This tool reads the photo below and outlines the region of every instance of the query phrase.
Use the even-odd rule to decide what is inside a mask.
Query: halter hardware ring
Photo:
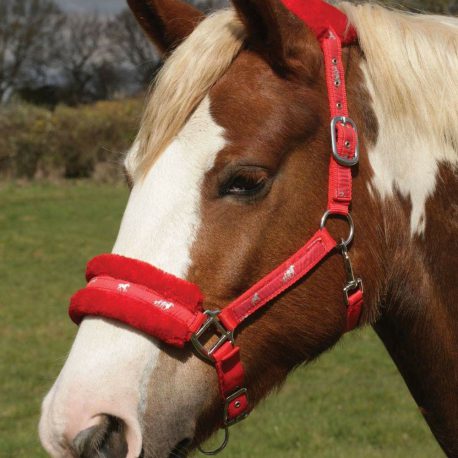
[[[337,116],[332,119],[331,124],[331,131],[332,153],[334,158],[338,164],[348,167],[352,167],[358,164],[359,160],[359,145],[357,128],[355,122],[351,118],[343,116]],[[338,150],[337,131],[337,125],[340,123],[346,125],[350,125],[354,131],[356,135],[356,142],[354,156],[351,158],[344,157],[340,155]]]
[[[320,224],[320,228],[323,229],[325,228],[327,221],[330,217],[338,217],[345,218],[348,224],[349,228],[349,234],[346,240],[342,239],[342,243],[338,245],[338,248],[345,247],[349,246],[353,240],[355,231],[354,226],[353,219],[349,213],[345,214],[335,213],[328,209],[323,215]]]
[[[224,438],[222,443],[216,449],[208,451],[204,450],[199,446],[197,447],[200,452],[205,455],[209,456],[213,456],[218,454],[227,446],[229,439],[229,431],[228,426],[224,426]]]
[[[205,360],[211,363],[214,363],[213,353],[227,341],[230,341],[234,346],[235,343],[232,331],[227,330],[222,324],[218,317],[221,311],[214,311],[208,310],[203,313],[208,316],[207,320],[205,322],[197,332],[191,336],[191,342],[198,354],[200,356]],[[211,327],[215,328],[216,333],[219,337],[218,341],[208,350],[205,348],[204,344],[200,342],[200,338]]]

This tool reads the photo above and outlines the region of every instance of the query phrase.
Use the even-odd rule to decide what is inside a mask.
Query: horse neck
[[[456,356],[458,345],[458,324],[456,318],[427,279],[427,284],[423,284],[424,276],[415,277],[414,270],[399,272],[403,276],[396,281],[393,279],[389,288],[389,293],[380,306],[381,316],[373,326],[401,373],[412,395],[438,441],[449,456],[458,456],[458,360]],[[415,260],[411,258],[408,262],[415,264]]]
[[[357,179],[355,180],[353,214],[356,224],[356,235],[352,253],[356,272],[363,277],[365,284],[365,301],[364,322],[372,324],[396,364],[416,402],[438,441],[449,456],[458,457],[458,313],[456,302],[458,296],[456,243],[458,182],[456,172],[458,155],[445,145],[440,145],[444,150],[416,147],[426,133],[415,133],[415,142],[406,141],[406,132],[388,128],[388,114],[379,112],[383,104],[377,102],[377,96],[364,64],[353,50],[349,58],[349,96],[350,110],[360,124],[366,151],[362,156]],[[361,90],[359,69],[363,72],[368,95]],[[393,138],[400,134],[405,138]],[[392,135],[387,140],[383,135]]]
[[[397,190],[392,195],[382,197],[376,193],[376,210],[372,212],[378,220],[366,223],[378,226],[379,242],[374,244],[378,251],[379,267],[368,273],[370,286],[377,285],[375,295],[369,295],[371,312],[368,316],[375,322],[374,327],[401,373],[411,393],[435,436],[448,456],[458,456],[458,330],[458,311],[456,305],[458,290],[456,275],[458,268],[456,253],[456,216],[450,213],[456,206],[456,196],[458,192],[458,182],[452,165],[438,162],[434,190],[425,202],[424,221],[421,232],[413,231],[412,205],[411,196],[404,196]],[[374,194],[368,193],[368,199],[374,202]],[[420,166],[413,161],[411,168]],[[364,228],[359,235],[364,238]]]

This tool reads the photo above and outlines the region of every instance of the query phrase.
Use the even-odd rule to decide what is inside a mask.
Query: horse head
[[[132,12],[166,59],[148,101],[137,139],[125,159],[125,169],[133,188],[112,253],[145,262],[201,288],[204,310],[221,310],[292,254],[316,231],[325,208],[331,143],[329,131],[329,107],[323,54],[315,33],[279,0],[233,0],[234,9],[221,11],[206,17],[189,5],[178,0],[129,0]],[[183,349],[174,348],[119,321],[98,317],[84,318],[64,367],[44,401],[40,429],[41,442],[52,456],[171,457],[199,445],[219,427],[223,408],[219,394],[218,377],[212,365],[197,356],[189,344]],[[346,276],[338,252],[319,264],[307,277],[270,301],[268,306],[242,324],[235,336],[244,369],[250,409],[283,382],[290,371],[332,347],[345,332],[347,311],[341,295]],[[355,171],[353,214],[356,232],[364,230],[364,237],[356,237],[351,250],[355,269],[364,277],[367,293],[361,323],[374,321],[381,292],[380,281],[387,276],[387,264],[381,262],[387,242],[382,225],[384,209],[369,185],[374,175],[366,151],[377,142],[378,128],[364,74],[363,55],[357,43],[344,49],[342,58],[346,73],[349,109],[359,129],[360,165]],[[332,219],[327,227],[336,237],[348,230],[342,221]],[[296,273],[292,266],[283,274],[286,282]],[[129,293],[129,283],[119,285],[120,293]],[[166,313],[173,307],[168,302],[159,302]],[[397,227],[408,227],[408,222],[399,219]]]

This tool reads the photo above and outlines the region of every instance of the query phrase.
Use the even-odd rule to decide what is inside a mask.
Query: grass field
[[[77,329],[68,319],[66,310],[69,296],[82,285],[85,263],[92,256],[111,249],[127,198],[126,189],[85,183],[60,185],[30,185],[22,187],[5,186],[0,189],[0,456],[19,458],[45,457],[37,438],[37,424],[41,399],[57,375]],[[248,420],[232,429],[232,440],[228,449],[220,457],[225,458],[315,457],[319,458],[424,457],[439,457],[443,455],[423,421],[394,366],[372,331],[368,329],[346,336],[338,346],[315,363],[294,373],[278,395],[272,396],[257,409]]]

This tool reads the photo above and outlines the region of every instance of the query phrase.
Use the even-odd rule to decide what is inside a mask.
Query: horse
[[[147,100],[139,133],[123,164],[131,192],[112,253],[140,261],[200,287],[205,310],[221,310],[297,250],[318,226],[325,207],[330,149],[328,91],[322,50],[313,30],[286,6],[292,0],[233,0],[231,8],[207,15],[179,0],[129,0],[130,8],[165,60]],[[406,13],[370,3],[357,5],[343,2],[337,5],[359,38],[342,49],[349,112],[358,130],[360,163],[352,169],[354,238],[350,252],[353,269],[364,280],[364,299],[357,327],[372,326],[394,360],[423,416],[447,456],[458,457],[458,336],[456,235],[458,227],[458,93],[455,79],[458,69],[458,21],[451,17]],[[216,370],[187,344],[179,350],[126,323],[105,317],[89,316],[83,320],[62,371],[43,402],[39,430],[42,445],[52,457],[169,457],[188,454],[214,433],[221,424],[222,407]],[[293,368],[313,360],[336,344],[347,329],[347,307],[341,296],[346,277],[339,250],[334,251],[307,274],[246,320],[234,336],[240,355],[251,409],[284,381]],[[346,221],[330,217],[325,227],[338,238],[348,230]],[[159,302],[162,314],[173,310],[173,303]],[[118,294],[128,294],[133,287],[125,280]]]

